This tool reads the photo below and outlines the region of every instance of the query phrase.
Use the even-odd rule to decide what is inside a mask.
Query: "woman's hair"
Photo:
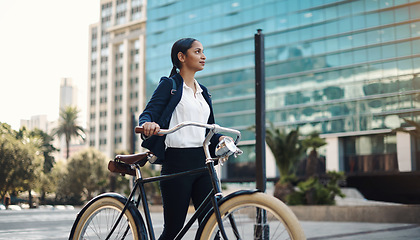
[[[177,73],[177,69],[180,69],[181,65],[179,60],[178,57],[178,53],[181,52],[186,55],[187,54],[187,50],[191,48],[192,43],[197,40],[193,38],[184,38],[177,40],[173,45],[171,51],[171,58],[173,66],[173,67],[169,76],[170,77],[171,77]]]

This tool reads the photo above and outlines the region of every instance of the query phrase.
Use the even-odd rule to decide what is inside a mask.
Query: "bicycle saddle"
[[[117,160],[124,163],[131,164],[137,164],[141,166],[141,167],[145,165],[148,159],[147,158],[150,154],[150,152],[145,152],[143,153],[134,154],[128,155],[119,155],[115,156],[115,160]]]

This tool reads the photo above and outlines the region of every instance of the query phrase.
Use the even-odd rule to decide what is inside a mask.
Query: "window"
[[[369,27],[374,27],[379,25],[379,17],[378,13],[371,13],[366,15],[366,26]]]
[[[365,3],[365,9],[366,11],[370,11],[377,10],[378,8],[378,1],[376,0],[366,0]]]
[[[420,54],[420,40],[415,40],[411,42],[412,49],[412,53],[413,55],[418,54]]]
[[[372,47],[367,49],[368,57],[369,61],[373,61],[380,60],[382,55],[381,52],[381,47],[379,46],[375,47]]]
[[[382,57],[383,59],[392,58],[396,57],[396,48],[394,44],[389,44],[391,45],[386,45],[382,46]]]
[[[397,55],[400,57],[407,56],[411,55],[411,46],[410,42],[404,42],[402,43],[398,43],[397,46]]]
[[[388,11],[385,11],[380,13],[380,24],[382,25],[391,24],[395,22],[394,15],[394,11],[392,10]]]
[[[346,17],[348,18],[343,18],[339,20],[338,24],[338,28],[340,33],[349,32],[352,30],[352,22],[350,17]]]
[[[355,15],[350,18],[352,22],[352,28],[353,30],[357,30],[364,29],[366,26],[365,20],[365,16],[363,15]]]
[[[410,37],[410,31],[409,24],[403,24],[405,25],[396,26],[396,39],[405,39]]]
[[[420,18],[420,4],[418,4],[410,6],[409,11],[410,11],[409,13],[410,19],[416,19]]]
[[[381,172],[394,171],[398,170],[398,166],[396,152],[396,138],[395,134],[382,134],[378,135],[373,135],[343,138],[345,169],[346,172]],[[377,121],[384,121],[381,119],[377,119]]]
[[[362,63],[367,61],[367,53],[366,49],[358,49],[360,50],[355,50],[353,53],[354,62],[357,63]]]

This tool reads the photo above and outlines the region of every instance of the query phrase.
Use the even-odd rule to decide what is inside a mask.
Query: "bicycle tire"
[[[123,209],[127,199],[117,194],[103,194],[91,200],[80,212],[74,224],[71,232],[70,239],[105,239],[110,231],[110,230]],[[119,224],[112,235],[110,239],[120,239],[125,233],[127,231],[126,237],[123,239],[143,240],[147,238],[145,227],[139,212],[133,204],[130,203]],[[128,232],[127,227],[129,227]]]
[[[232,198],[221,204],[219,208],[228,239],[285,239],[302,240],[306,239],[305,235],[297,218],[293,212],[280,200],[272,196],[258,192],[251,194],[239,195]],[[217,239],[219,229],[215,214],[213,213],[206,223],[200,237],[201,240],[210,240]],[[256,236],[254,236],[254,230],[256,229],[257,223],[256,217],[258,209],[263,209],[266,211],[267,221],[268,225],[265,225],[265,233],[261,235],[261,231],[257,231]],[[233,216],[240,237],[236,237],[229,220],[229,216]]]

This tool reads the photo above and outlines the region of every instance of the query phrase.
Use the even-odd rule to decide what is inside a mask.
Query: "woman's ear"
[[[177,55],[179,60],[182,64],[185,60],[185,56],[182,52],[178,52],[178,53]]]

